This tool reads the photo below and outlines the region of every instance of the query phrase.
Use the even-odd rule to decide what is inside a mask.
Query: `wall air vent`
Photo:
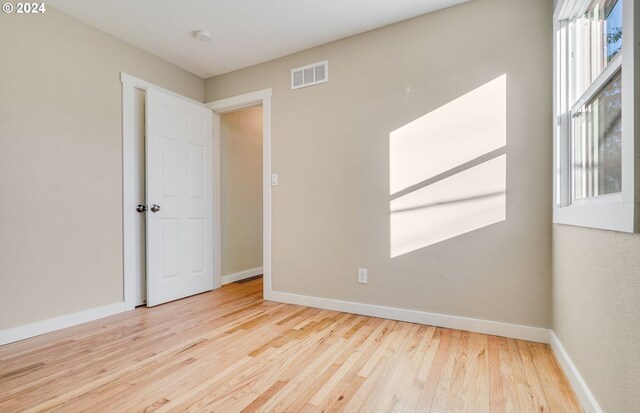
[[[291,90],[323,83],[328,81],[328,61],[324,61],[297,68],[291,70]]]

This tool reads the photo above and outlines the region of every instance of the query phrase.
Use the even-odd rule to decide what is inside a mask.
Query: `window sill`
[[[573,205],[565,207],[561,207],[555,206],[553,212],[553,222],[557,224],[561,224],[624,232],[631,233],[636,232],[634,214],[635,216],[636,203],[595,203],[591,202],[580,205]]]

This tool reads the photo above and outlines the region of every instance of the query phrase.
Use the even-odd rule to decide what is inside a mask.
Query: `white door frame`
[[[135,147],[136,135],[134,115],[134,92],[136,88],[146,92],[147,88],[152,87],[166,93],[202,106],[202,102],[188,98],[153,84],[121,72],[122,94],[122,147],[123,217],[123,297],[125,305],[125,311],[135,309],[136,279],[135,234],[136,228],[135,221],[136,215],[135,206],[137,201],[135,193],[135,187],[130,178],[134,176],[135,160]],[[219,270],[219,255],[214,255],[214,288],[218,288],[222,282]],[[219,226],[219,221],[215,222],[215,215],[219,215],[217,211],[217,207],[214,203],[214,225]]]
[[[221,253],[220,236],[221,232],[220,223],[220,156],[219,152],[220,146],[220,114],[233,111],[261,105],[263,109],[263,293],[264,299],[271,299],[272,290],[271,285],[271,103],[272,89],[269,88],[220,100],[209,102],[204,105],[214,110],[214,209],[215,213],[214,220],[214,259],[217,275],[215,287],[220,286],[220,261]]]

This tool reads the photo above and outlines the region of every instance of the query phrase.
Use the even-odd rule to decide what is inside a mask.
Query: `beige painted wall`
[[[640,384],[640,353],[637,348],[640,341],[640,235],[560,225],[554,225],[553,236],[553,301],[554,317],[553,328],[592,392],[605,412],[640,412],[640,400],[637,395]]]
[[[269,87],[273,88],[272,147],[273,172],[280,175],[280,186],[273,188],[273,289],[280,291],[545,327],[551,326],[551,187],[551,3],[526,0],[475,0],[468,3],[206,80],[206,101],[211,101]],[[389,187],[389,132],[437,108],[506,73],[507,77],[507,220],[395,258],[390,258]],[[291,91],[289,85],[290,68],[329,59],[330,82],[313,87]],[[369,285],[356,283],[356,267],[369,268]]]
[[[198,100],[203,101],[204,80],[47,6],[45,15],[0,15],[0,260],[0,329],[6,328],[123,300],[122,240],[121,91],[120,70]]]
[[[221,226],[222,276],[229,275],[256,268],[262,267],[262,117],[262,107],[260,106],[234,112],[222,114],[220,118],[221,198]]]

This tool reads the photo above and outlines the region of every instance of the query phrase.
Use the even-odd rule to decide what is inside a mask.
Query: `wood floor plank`
[[[446,412],[446,406],[448,402],[452,385],[457,386],[457,383],[453,382],[456,377],[456,356],[462,349],[462,338],[464,332],[455,330],[452,330],[449,344],[450,348],[446,353],[443,362],[443,367],[437,381],[434,397],[429,411],[433,413],[439,413]]]
[[[467,392],[471,401],[466,406],[465,411],[471,413],[487,413],[491,412],[489,400],[489,388],[490,388],[488,371],[489,369],[487,336],[479,334],[472,334],[470,342],[469,360],[470,365],[465,375],[465,392]]]
[[[392,411],[413,411],[419,399],[421,387],[418,378],[422,366],[437,328],[430,326],[420,326],[417,332],[416,337],[415,351],[408,353],[405,357],[405,365],[402,371],[403,378],[401,383],[396,390],[394,396],[395,403]]]
[[[353,337],[350,341],[352,345],[356,346],[356,351],[362,354],[352,367],[326,398],[324,403],[318,406],[318,411],[345,411],[346,407],[358,392],[366,379],[362,377],[358,374],[369,358],[377,346],[379,338],[382,332],[386,330],[385,324],[381,323],[376,327],[368,323],[365,328],[361,328]]]
[[[488,365],[489,395],[489,401],[490,411],[493,413],[505,413],[506,409],[502,380],[502,374],[500,366],[499,347],[499,338],[495,336],[487,336]]]
[[[533,359],[528,342],[523,341],[519,341],[514,344],[516,344],[518,353],[521,355],[522,363],[527,382],[530,389],[531,400],[535,408],[535,412],[550,412],[551,410],[546,398],[544,391],[534,364]]]
[[[500,369],[502,372],[502,381],[505,400],[505,411],[515,411],[524,413],[528,413],[534,410],[533,404],[532,404],[528,394],[521,394],[523,377],[522,368],[519,364],[519,360],[515,358],[510,350],[510,343],[511,339],[500,337],[498,341],[498,352],[500,356]]]
[[[553,355],[549,346],[536,343],[529,343],[529,347],[531,351],[533,362],[540,378],[542,387],[546,396],[551,412],[558,413],[566,411],[583,411],[578,402],[573,391]]]
[[[503,413],[539,412],[580,413],[582,409],[548,345],[460,331],[272,302],[262,300],[262,280],[252,280],[241,284],[231,283],[218,290],[152,308],[142,308],[0,347],[0,412],[141,412],[158,413],[214,411],[219,412],[480,412]]]
[[[439,380],[450,354],[451,350],[450,346],[452,330],[446,329],[440,329],[441,336],[437,350],[430,367],[418,402],[416,411],[427,412],[431,411],[431,409],[436,393]]]

